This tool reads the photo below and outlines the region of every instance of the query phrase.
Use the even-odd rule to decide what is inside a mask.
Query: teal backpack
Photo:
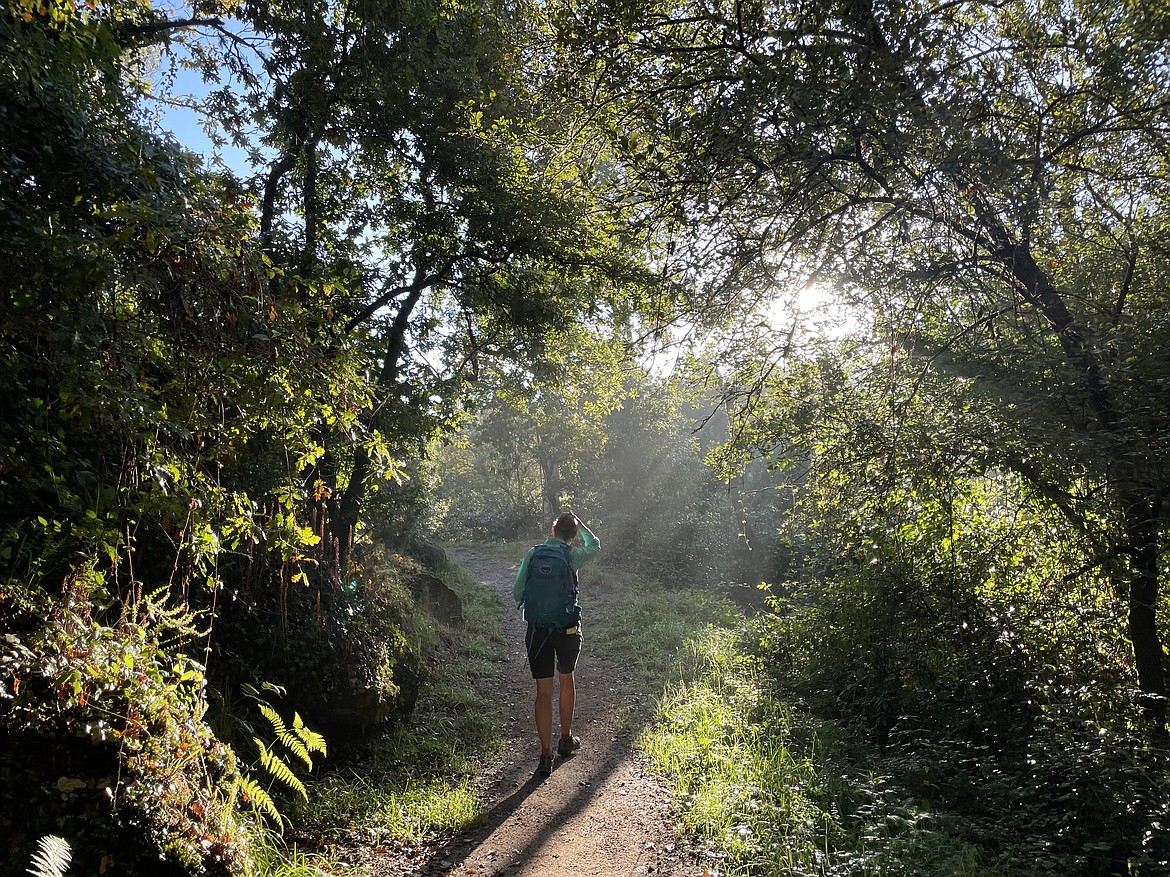
[[[529,563],[522,603],[526,620],[540,627],[564,629],[578,623],[580,616],[580,608],[577,604],[577,578],[571,567],[571,549],[567,544],[541,544],[534,547]]]

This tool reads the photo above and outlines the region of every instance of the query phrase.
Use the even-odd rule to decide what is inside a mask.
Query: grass
[[[308,854],[298,849],[295,844],[291,846],[286,845],[281,837],[269,829],[261,828],[253,838],[250,850],[252,864],[256,877],[330,877],[338,872],[339,864],[330,858],[316,854]]]
[[[502,654],[504,640],[502,631],[503,609],[497,596],[492,590],[477,581],[459,566],[450,563],[442,572],[443,579],[461,598],[464,610],[465,648],[469,654],[480,654],[498,660]]]
[[[657,768],[671,781],[678,805],[677,826],[685,834],[702,842],[721,860],[723,873],[730,875],[874,877],[895,874],[941,877],[987,877],[990,873],[979,865],[978,850],[940,829],[932,813],[900,792],[890,781],[861,767],[847,740],[831,726],[770,695],[764,671],[742,648],[747,630],[711,629],[702,637],[688,640],[690,675],[665,691],[658,703],[657,721],[642,732],[638,743]]]
[[[483,816],[483,803],[466,776],[461,779],[443,776],[415,778],[403,776],[371,775],[364,770],[347,771],[330,779],[314,790],[319,802],[314,808],[316,820],[329,827],[321,835],[325,842],[338,842],[356,834],[366,841],[379,842],[389,839],[411,842],[425,841],[436,836],[457,832],[477,822]]]
[[[600,590],[607,602],[605,610],[596,614],[590,611],[592,604],[585,599],[587,631],[592,640],[590,648],[618,659],[631,669],[632,674],[627,681],[641,695],[653,697],[662,692],[664,682],[688,675],[688,643],[711,628],[733,625],[738,617],[730,601],[705,591],[677,589],[647,584],[644,580],[630,574],[611,570],[600,563],[597,568],[590,567],[588,587]]]
[[[925,806],[912,800],[872,765],[879,764],[874,754],[857,750],[843,732],[773,695],[769,676],[752,655],[752,629],[732,603],[706,592],[651,586],[601,567],[593,575],[594,584],[616,603],[591,625],[596,651],[605,651],[635,670],[630,683],[654,705],[644,715],[619,717],[637,736],[638,746],[672,786],[677,831],[708,849],[710,874],[780,877],[864,877],[899,874],[927,877],[989,877],[974,847],[950,836]]]
[[[440,572],[443,579],[463,600],[464,622],[428,637],[436,659],[409,724],[399,726],[375,740],[349,768],[334,771],[309,784],[309,803],[300,807],[294,818],[297,834],[324,848],[358,839],[367,844],[390,839],[405,842],[424,842],[461,831],[482,820],[487,806],[473,783],[479,764],[501,750],[495,707],[484,702],[469,686],[468,678],[492,674],[503,657],[502,610],[496,595],[453,564]],[[300,877],[300,872],[290,871],[279,877]]]

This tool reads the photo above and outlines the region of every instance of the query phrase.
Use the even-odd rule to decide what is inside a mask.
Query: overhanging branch
[[[407,294],[408,298],[445,279],[455,265],[456,259],[451,257],[439,268],[427,274],[417,272],[414,280],[409,284],[396,286],[384,292],[371,302],[357,311],[350,319],[346,326],[346,332],[350,332],[359,325],[369,319],[375,313],[403,294]],[[401,309],[398,316],[403,315]]]

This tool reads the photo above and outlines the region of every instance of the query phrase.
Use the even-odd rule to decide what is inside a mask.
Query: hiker
[[[601,543],[591,530],[571,513],[565,512],[554,521],[551,537],[529,550],[520,565],[513,588],[513,597],[523,606],[527,622],[526,645],[532,676],[536,683],[535,720],[541,751],[537,773],[545,777],[550,776],[553,760],[552,735],[553,669],[559,672],[559,713],[561,733],[556,752],[563,757],[571,756],[581,745],[580,738],[571,734],[575,700],[574,671],[582,643],[576,571],[594,559],[600,551]],[[570,546],[579,531],[582,535],[584,547]]]

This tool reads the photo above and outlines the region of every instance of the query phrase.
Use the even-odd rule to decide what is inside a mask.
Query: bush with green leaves
[[[418,649],[421,634],[409,583],[421,570],[404,558],[384,555],[380,550],[365,545],[350,565],[346,581],[337,588],[314,576],[281,585],[278,569],[266,587],[226,589],[232,601],[221,603],[216,623],[211,664],[216,701],[211,720],[226,741],[248,743],[252,735],[233,728],[234,715],[249,708],[245,690],[268,682],[285,690],[283,705],[301,714],[309,724],[335,739],[353,739],[409,717],[427,671]]]
[[[941,479],[912,491],[887,493],[879,504],[860,504],[853,514],[825,517],[818,533],[836,556],[822,559],[823,580],[787,583],[774,603],[776,614],[761,624],[759,653],[772,670],[777,698],[797,698],[880,750],[880,763],[905,794],[953,822],[1000,874],[1162,874],[1170,864],[1170,850],[1159,831],[1170,809],[1170,759],[1133,698],[1125,630],[1115,611],[1115,594],[1097,576],[1067,574],[1080,563],[1074,539],[1052,545],[1046,537],[1056,523],[1034,508],[1012,506],[988,479]]]
[[[24,592],[8,590],[0,600],[6,634],[4,671],[0,683],[0,736],[6,756],[0,763],[0,823],[13,841],[0,850],[5,872],[23,870],[39,837],[55,833],[71,844],[76,872],[96,873],[114,863],[124,874],[233,874],[243,869],[250,831],[229,794],[239,777],[234,753],[214,736],[205,721],[204,668],[173,650],[174,640],[191,641],[195,619],[180,607],[169,606],[161,592],[128,604],[112,603],[99,573],[81,568],[47,606]]]

